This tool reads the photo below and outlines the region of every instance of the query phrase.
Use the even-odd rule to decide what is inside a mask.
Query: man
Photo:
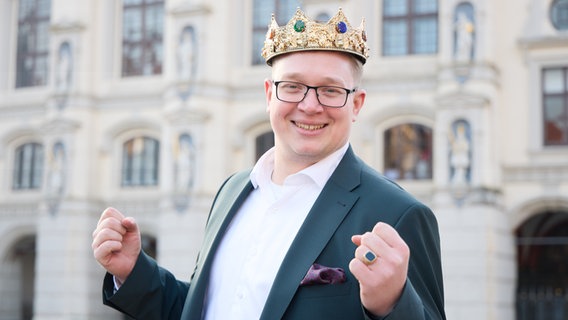
[[[264,83],[270,121],[275,135],[275,147],[262,156],[252,170],[235,174],[222,185],[214,201],[206,227],[204,242],[190,284],[179,281],[141,251],[139,230],[134,220],[111,208],[104,211],[93,234],[94,257],[107,269],[103,291],[104,303],[139,319],[445,319],[438,229],[436,219],[430,210],[396,185],[362,162],[353,152],[348,142],[351,126],[364,105],[366,92],[358,87],[368,52],[363,27],[352,28],[341,10],[325,25],[309,20],[299,9],[286,26],[279,27],[273,18],[262,55],[272,67],[272,78]]]

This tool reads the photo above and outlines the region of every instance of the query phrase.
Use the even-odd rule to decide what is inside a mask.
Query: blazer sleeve
[[[168,271],[158,266],[155,260],[154,260],[142,251],[138,258],[134,268],[128,278],[122,285],[118,291],[114,292],[114,287],[113,276],[107,272],[103,284],[103,303],[136,319],[179,319],[181,314],[190,284],[178,280]]]
[[[377,320],[422,320],[445,319],[443,288],[439,231],[436,218],[430,209],[421,203],[417,203],[409,208],[401,217],[394,227],[408,245],[410,249],[410,260],[407,280],[401,296],[391,313],[384,317],[373,317],[367,313],[368,319]]]

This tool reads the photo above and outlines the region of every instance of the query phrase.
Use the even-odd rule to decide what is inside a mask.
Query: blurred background
[[[358,155],[430,206],[438,217],[441,235],[447,319],[568,319],[568,0],[345,0],[341,1],[297,0],[0,0],[0,319],[124,319],[101,303],[102,270],[91,254],[91,234],[103,209],[111,205],[140,221],[145,250],[181,279],[188,280],[192,273],[209,208],[217,188],[232,172],[252,166],[259,155],[274,144],[268,120],[262,81],[271,74],[260,55],[271,13],[285,25],[299,5],[311,17],[326,22],[341,6],[354,27],[364,18],[371,53],[362,83],[368,94],[367,103],[354,126],[351,142]]]

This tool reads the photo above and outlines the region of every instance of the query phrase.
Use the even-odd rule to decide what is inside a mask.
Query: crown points
[[[369,54],[369,50],[366,43],[367,39],[364,18],[359,28],[353,28],[350,24],[340,8],[336,15],[331,18],[327,23],[321,23],[306,17],[299,7],[290,21],[284,26],[279,26],[273,13],[262,51],[262,55],[266,60],[267,64],[271,65],[272,58],[285,53],[312,50],[324,50],[346,52],[354,55],[365,63]]]

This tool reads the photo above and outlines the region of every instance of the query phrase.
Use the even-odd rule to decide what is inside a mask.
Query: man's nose
[[[316,89],[314,88],[308,88],[308,90],[305,95],[303,100],[298,104],[298,108],[306,112],[320,112],[323,107],[320,103],[318,99]]]

